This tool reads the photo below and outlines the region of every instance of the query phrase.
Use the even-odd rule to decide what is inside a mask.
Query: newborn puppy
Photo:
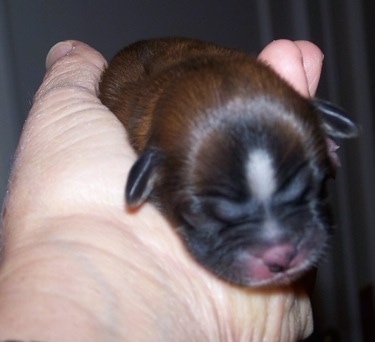
[[[115,114],[125,127],[131,144],[139,156],[132,168],[127,181],[126,194],[127,205],[131,208],[137,207],[147,200],[155,204],[174,226],[195,259],[217,276],[234,283],[250,286],[289,283],[315,264],[324,251],[332,226],[332,222],[326,188],[327,180],[334,176],[338,161],[335,154],[336,146],[329,138],[349,138],[358,134],[355,124],[338,109],[326,102],[304,98],[265,64],[244,53],[196,40],[177,38],[166,38],[138,42],[127,47],[117,54],[103,74],[99,89],[102,102]]]

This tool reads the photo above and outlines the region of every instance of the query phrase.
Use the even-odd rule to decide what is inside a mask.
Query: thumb
[[[123,192],[128,166],[133,162],[134,154],[126,144],[124,129],[112,113],[101,103],[96,94],[101,73],[106,61],[97,51],[82,43],[75,41],[69,41],[55,45],[48,54],[47,63],[48,70],[42,83],[34,98],[34,103],[26,121],[16,154],[10,181],[10,190],[5,204],[8,215],[21,212],[33,215],[50,215],[76,212],[90,205],[98,203],[123,208]],[[15,215],[27,220],[27,215]]]
[[[104,58],[100,53],[89,46],[80,42],[71,40],[58,43],[50,49],[46,59],[46,64],[47,72],[45,76],[44,81],[37,94],[37,96],[55,88],[62,87],[79,86],[95,95],[98,82],[102,71],[106,63]]]

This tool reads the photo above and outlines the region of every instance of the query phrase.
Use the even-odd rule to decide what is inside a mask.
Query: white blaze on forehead
[[[247,165],[247,175],[250,188],[251,192],[255,196],[261,201],[267,201],[276,190],[276,184],[275,173],[272,161],[272,158],[269,153],[265,150],[261,149],[257,149],[250,153],[249,158]]]

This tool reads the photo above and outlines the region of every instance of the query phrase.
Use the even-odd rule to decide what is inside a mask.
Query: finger
[[[320,78],[324,56],[321,50],[317,46],[310,42],[306,41],[296,41],[295,43],[300,50],[301,51],[304,70],[306,75],[309,92],[310,96],[314,96],[318,86]]]
[[[313,96],[316,90],[320,75],[322,65],[323,55],[321,51],[314,44],[304,41],[293,42],[286,40],[277,40],[266,46],[259,56],[260,59],[265,61],[298,91],[305,96]]]
[[[68,55],[73,49],[73,46],[72,42],[68,41],[64,41],[58,43],[50,49],[50,50],[46,58],[46,69],[48,70],[53,63],[57,60],[64,56]]]
[[[85,51],[85,58],[92,61],[90,62],[95,63],[100,70],[103,66],[104,59],[97,51],[92,49],[87,45],[81,42],[72,40],[67,41],[59,42],[51,48],[46,58],[46,67],[47,71],[58,59],[70,54],[74,54],[74,50],[78,48],[81,52]]]
[[[41,96],[56,88],[69,87],[79,87],[93,94],[96,94],[97,86],[100,75],[106,63],[105,59],[100,53],[83,43],[76,41],[66,41],[58,43],[52,47],[47,56],[46,61],[47,72],[44,81],[37,94],[35,101]],[[77,65],[79,65],[79,69],[76,69]]]

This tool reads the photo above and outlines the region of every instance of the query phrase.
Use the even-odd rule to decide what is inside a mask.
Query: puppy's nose
[[[265,250],[262,256],[262,259],[264,263],[268,268],[270,272],[274,273],[278,273],[286,271],[290,267],[291,263],[295,256],[296,256],[297,252],[296,248],[292,245],[286,244],[281,245],[276,245],[269,248]]]

